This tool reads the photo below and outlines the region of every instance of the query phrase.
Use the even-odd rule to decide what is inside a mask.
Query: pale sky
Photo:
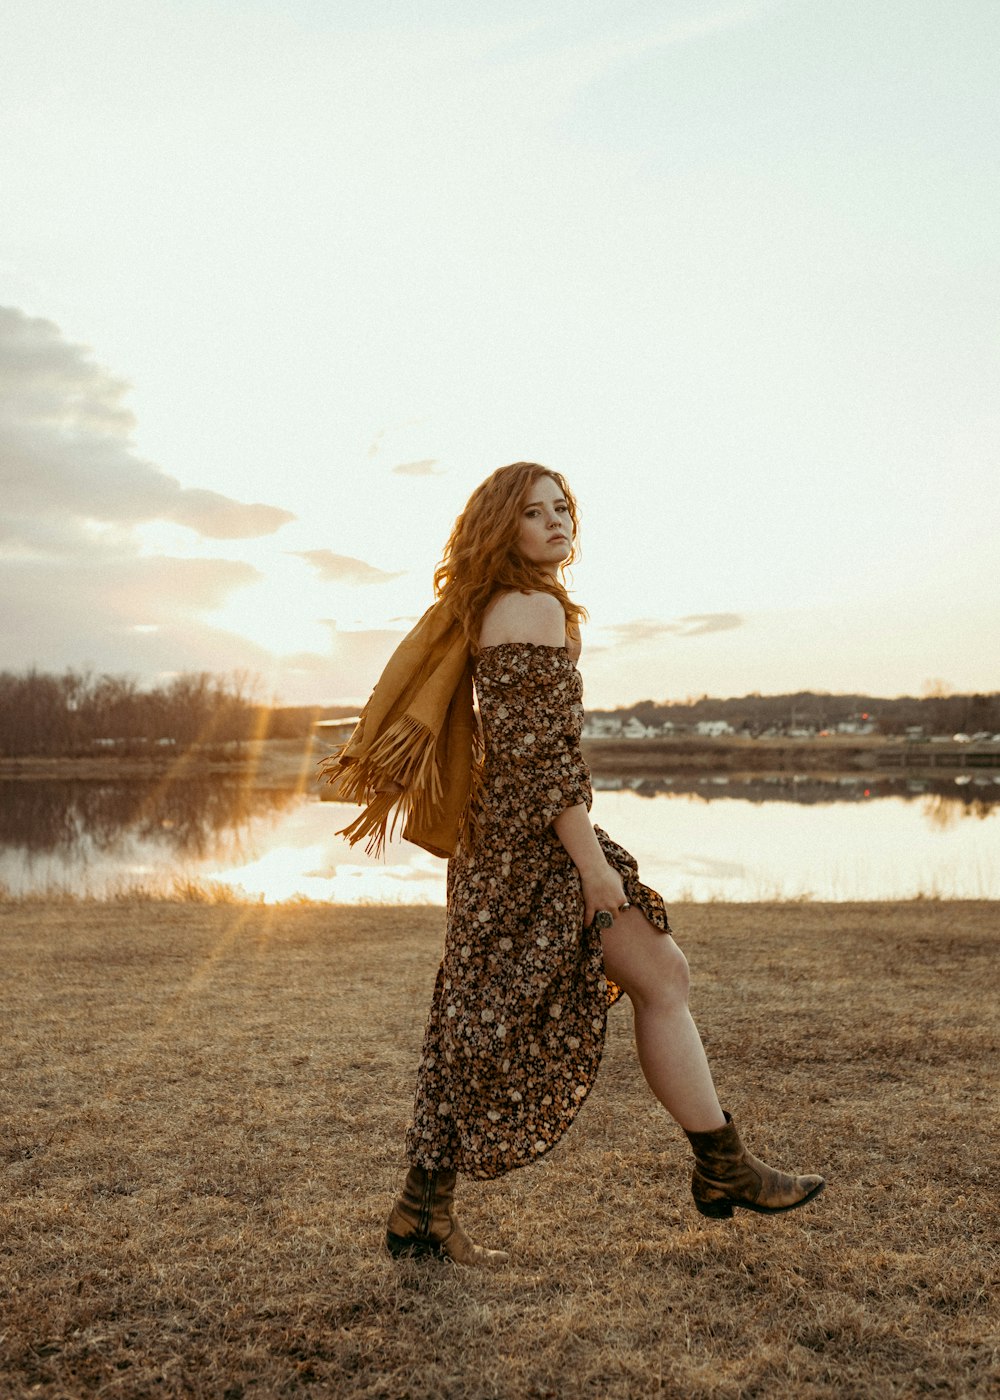
[[[446,3],[442,0],[5,0],[0,22],[0,668],[87,666],[151,679],[180,669],[247,670],[285,702],[363,700],[395,640],[431,600],[431,576],[452,521],[477,481],[508,460],[537,459],[567,474],[583,509],[583,559],[574,572],[575,594],[592,613],[582,665],[589,704],[806,688],[918,694],[932,677],[958,689],[1000,690],[1000,353],[1000,3],[996,0],[699,0]]]

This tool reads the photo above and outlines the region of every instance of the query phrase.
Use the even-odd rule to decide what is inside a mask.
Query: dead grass
[[[695,970],[695,1006],[726,1100],[762,1152],[778,1163],[825,1170],[831,1185],[815,1205],[787,1218],[703,1222],[690,1205],[684,1140],[650,1098],[634,1064],[628,1008],[614,1011],[603,1074],[577,1125],[545,1163],[492,1184],[462,1183],[463,1216],[476,1235],[513,1250],[513,1266],[495,1275],[389,1260],[380,1247],[382,1224],[398,1178],[415,1061],[440,944],[442,911],[137,901],[117,904],[24,901],[0,905],[0,1057],[0,1396],[376,1397],[417,1400],[541,1397],[882,1397],[995,1395],[1000,1378],[997,1314],[998,905],[984,904],[674,906],[674,921]]]

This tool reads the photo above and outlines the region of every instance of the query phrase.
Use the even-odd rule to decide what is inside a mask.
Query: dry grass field
[[[1000,1392],[998,1309],[998,905],[980,904],[674,906],[674,924],[694,966],[694,1004],[724,1096],[753,1146],[775,1163],[825,1171],[831,1184],[815,1204],[787,1217],[703,1221],[690,1204],[685,1140],[652,1101],[635,1066],[627,1004],[614,1010],[601,1080],[576,1125],[545,1163],[494,1183],[460,1183],[463,1218],[475,1235],[513,1251],[507,1270],[481,1274],[442,1263],[392,1262],[380,1249],[384,1218],[403,1165],[399,1148],[442,930],[442,911],[133,900],[110,904],[35,901],[0,903],[0,1397],[375,1397],[415,1400],[671,1397],[982,1397]]]

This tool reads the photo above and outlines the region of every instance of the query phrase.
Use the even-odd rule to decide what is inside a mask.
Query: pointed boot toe
[[[825,1187],[825,1178],[815,1174],[795,1175],[776,1170],[750,1153],[742,1142],[731,1116],[727,1111],[725,1127],[710,1132],[687,1133],[695,1158],[695,1165],[692,1176],[692,1193],[696,1207],[703,1216],[718,1219],[731,1218],[736,1207],[763,1214],[783,1213],[800,1207],[816,1197]]]

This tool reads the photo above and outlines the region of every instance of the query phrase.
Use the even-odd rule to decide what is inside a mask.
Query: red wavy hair
[[[518,462],[497,469],[475,489],[455,523],[434,574],[434,597],[447,603],[459,621],[472,649],[476,651],[483,615],[491,598],[499,591],[546,592],[560,600],[569,625],[574,628],[587,616],[585,609],[570,598],[562,578],[555,578],[521,556],[516,547],[521,511],[529,490],[540,477],[549,477],[557,484],[567,503],[574,530],[571,555],[560,566],[560,575],[578,558],[577,543],[579,522],[578,505],[564,478],[558,472],[535,462]]]

